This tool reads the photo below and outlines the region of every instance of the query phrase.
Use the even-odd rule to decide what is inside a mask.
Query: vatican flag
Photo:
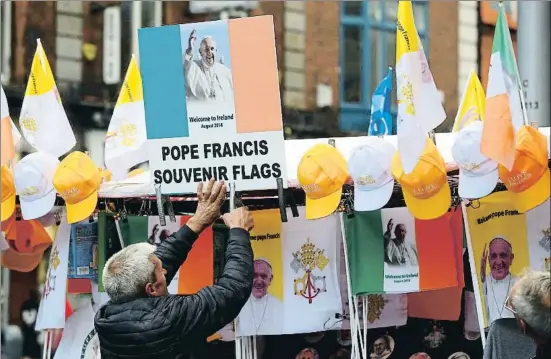
[[[484,117],[485,105],[486,100],[482,84],[474,70],[471,70],[466,85],[453,128],[453,132],[457,132],[471,123],[475,121],[483,121]]]
[[[123,84],[109,125],[105,143],[105,162],[106,166],[113,174],[114,179],[121,179],[125,178],[128,171],[131,167],[140,163],[147,161],[146,136],[145,117],[142,86],[142,80],[136,60],[133,54],[129,64]]]
[[[40,40],[37,39],[37,48],[32,61],[31,70],[23,102],[19,121],[22,133],[27,142],[37,150],[59,157],[70,151],[76,144],[76,139],[62,104],[50,65]]]

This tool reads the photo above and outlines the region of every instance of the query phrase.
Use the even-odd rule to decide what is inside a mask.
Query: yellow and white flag
[[[76,144],[76,139],[62,104],[52,71],[41,42],[37,39],[37,48],[32,61],[31,70],[23,102],[19,121],[22,134],[29,144],[39,151],[48,153],[56,157],[60,157],[71,150]]]
[[[112,173],[115,180],[125,178],[128,170],[135,165],[147,161],[146,136],[145,117],[142,86],[142,80],[136,60],[133,54],[129,64],[123,84],[109,125],[105,143],[105,162],[106,166]]]
[[[474,70],[471,70],[466,85],[456,118],[454,124],[452,132],[457,132],[471,123],[475,121],[483,121],[484,119],[485,104],[486,100],[484,91],[481,83],[477,75]]]
[[[396,67],[398,110],[397,130],[398,134],[398,149],[405,174],[412,172],[422,153],[426,144],[427,133],[435,128],[445,120],[445,114],[425,56],[424,51],[415,26],[412,5],[410,1],[399,1],[398,11],[396,49]]]
[[[15,156],[15,149],[19,144],[21,137],[17,128],[11,119],[7,99],[2,85],[0,85],[0,114],[1,126],[0,130],[1,136],[1,164],[4,165]]]

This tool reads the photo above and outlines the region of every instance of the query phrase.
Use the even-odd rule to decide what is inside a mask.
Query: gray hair
[[[525,322],[535,334],[544,338],[549,338],[551,335],[551,299],[550,295],[551,287],[551,274],[547,271],[542,272],[536,271],[529,271],[518,282],[511,298],[511,303],[519,318]]]
[[[148,243],[138,243],[129,246],[116,253],[106,262],[102,276],[104,288],[112,301],[117,302],[122,302],[132,300],[141,297],[145,295],[145,287],[147,284],[155,281],[155,265],[151,259],[157,247]]]

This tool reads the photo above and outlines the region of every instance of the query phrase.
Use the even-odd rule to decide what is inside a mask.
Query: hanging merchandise
[[[505,302],[510,290],[518,280],[523,270],[527,268],[541,270],[545,269],[545,260],[550,257],[551,213],[549,200],[522,215],[518,209],[517,195],[506,191],[496,193],[474,202],[465,208],[467,218],[466,225],[470,237],[469,250],[471,258],[471,267],[475,269],[477,285],[481,290],[480,305],[484,320],[484,326],[487,327],[498,318],[514,318],[514,314],[505,308]]]
[[[59,329],[65,327],[66,313],[66,304],[67,282],[69,263],[69,256],[71,240],[71,226],[67,222],[66,215],[61,215],[61,221],[56,233],[56,237],[50,252],[48,269],[36,322],[35,330]]]
[[[342,188],[348,178],[347,162],[338,150],[333,146],[326,144],[317,144],[306,152],[303,156],[298,166],[297,177],[301,187],[304,191],[306,195],[306,219],[319,219],[330,215],[335,212],[341,200]]]
[[[289,210],[287,223],[281,224],[279,210],[256,211],[252,213],[255,220],[255,227],[251,236],[253,243],[255,275],[253,283],[253,291],[251,297],[242,310],[237,321],[237,336],[293,334],[325,331],[324,324],[335,317],[335,313],[342,312],[342,302],[339,290],[337,244],[341,239],[340,228],[337,215],[313,221],[304,221],[305,210],[302,206],[296,219]]]
[[[416,220],[409,212],[406,207],[369,212],[355,212],[354,217],[343,216],[346,232],[352,288],[353,295],[389,293],[404,293],[453,287],[459,286],[455,242],[455,238],[452,232],[449,215],[428,221]],[[438,240],[434,240],[434,233],[438,233]]]
[[[56,359],[80,358],[87,359],[93,359],[100,358],[100,345],[98,336],[94,327],[94,311],[90,302],[88,300],[83,306],[79,308],[67,319],[61,340],[53,358]]]
[[[69,263],[68,278],[75,279],[88,279],[97,280],[98,273],[99,259],[98,234],[98,221],[91,222],[86,221],[71,225],[71,248],[69,254]]]
[[[354,182],[354,210],[359,211],[368,211],[377,210],[385,206],[391,198],[394,187],[394,180],[390,171],[393,157],[396,151],[395,147],[389,142],[377,137],[367,137],[364,144],[353,149],[348,162],[348,168],[351,176]]]
[[[440,217],[446,213],[450,207],[451,203],[451,192],[449,187],[445,162],[433,141],[427,138],[425,148],[419,160],[413,170],[410,174],[406,174],[402,166],[400,155],[396,153],[393,159],[392,166],[392,174],[402,187],[402,192],[408,209],[415,218],[423,220],[428,220]]]
[[[482,136],[483,124],[481,121],[473,121],[457,133],[452,150],[453,157],[459,168],[459,194],[462,198],[477,199],[489,195],[495,188],[499,179],[497,162],[490,159],[485,156],[480,152],[480,148]]]
[[[10,218],[15,211],[16,203],[16,191],[14,181],[13,173],[7,165],[1,165],[1,186],[2,191],[1,194],[2,198],[1,207],[1,221],[3,222]]]
[[[52,243],[52,239],[38,220],[16,220],[15,214],[7,220],[2,223],[2,231],[5,232],[5,236],[10,248],[1,253],[1,262],[3,267],[16,271],[25,272],[29,272],[35,269],[42,260],[44,253]]]
[[[101,172],[89,156],[82,152],[74,151],[64,158],[58,166],[53,179],[53,184],[57,191],[63,198],[65,202],[67,210],[68,224],[76,223],[84,220],[91,216],[96,208],[98,199],[98,192],[101,182]]]
[[[484,90],[476,72],[473,68],[469,74],[456,117],[454,122],[453,131],[454,133],[459,132],[466,127],[474,122],[482,122],[484,119],[485,101],[486,102]]]
[[[39,151],[49,153],[58,158],[70,151],[76,144],[76,139],[61,101],[51,68],[40,40],[38,38],[36,51],[33,57],[29,78],[19,117],[19,122],[22,133],[28,143]]]
[[[551,189],[550,171],[548,165],[548,146],[549,140],[535,128],[530,126],[523,126],[516,136],[516,147],[513,168],[509,170],[503,166],[499,165],[499,177],[511,193],[511,199],[515,205],[515,208],[521,213],[528,211],[543,203],[550,197]]]
[[[16,190],[19,196],[19,200],[22,216],[26,220],[39,218],[49,213],[54,206],[57,194],[53,184],[53,178],[57,167],[60,163],[58,159],[53,156],[46,153],[36,152],[28,155],[15,164],[14,169],[14,178]]]

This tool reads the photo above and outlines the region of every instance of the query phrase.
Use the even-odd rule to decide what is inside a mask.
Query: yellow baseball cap
[[[400,183],[405,201],[408,209],[415,218],[423,220],[428,220],[440,217],[446,213],[451,205],[451,193],[447,178],[446,165],[436,146],[433,141],[427,138],[426,146],[417,164],[411,173],[405,174],[403,169],[401,160],[398,151],[394,156],[392,163],[392,174],[396,180]]]
[[[551,188],[551,183],[550,172],[548,166],[547,137],[531,126],[526,125],[521,128],[516,137],[516,147],[514,163],[513,167],[511,171],[500,165],[498,167],[499,177],[512,195],[512,199],[516,205],[517,210],[522,213],[534,208],[543,203],[550,197]]]
[[[1,194],[2,198],[1,207],[1,221],[4,221],[11,217],[15,210],[16,204],[16,192],[13,174],[7,165],[1,165]]]
[[[304,154],[299,164],[297,174],[298,180],[306,195],[306,219],[317,219],[325,217],[333,213],[337,208],[340,202],[342,193],[342,188],[348,178],[348,173],[346,160],[338,151],[335,147],[327,144],[318,144],[313,147]]]
[[[54,175],[53,184],[57,191],[64,198],[67,209],[67,219],[69,224],[79,222],[90,216],[94,211],[96,207],[98,199],[98,192],[102,179],[102,173],[89,156],[79,151],[74,151],[67,156],[59,165]]]

